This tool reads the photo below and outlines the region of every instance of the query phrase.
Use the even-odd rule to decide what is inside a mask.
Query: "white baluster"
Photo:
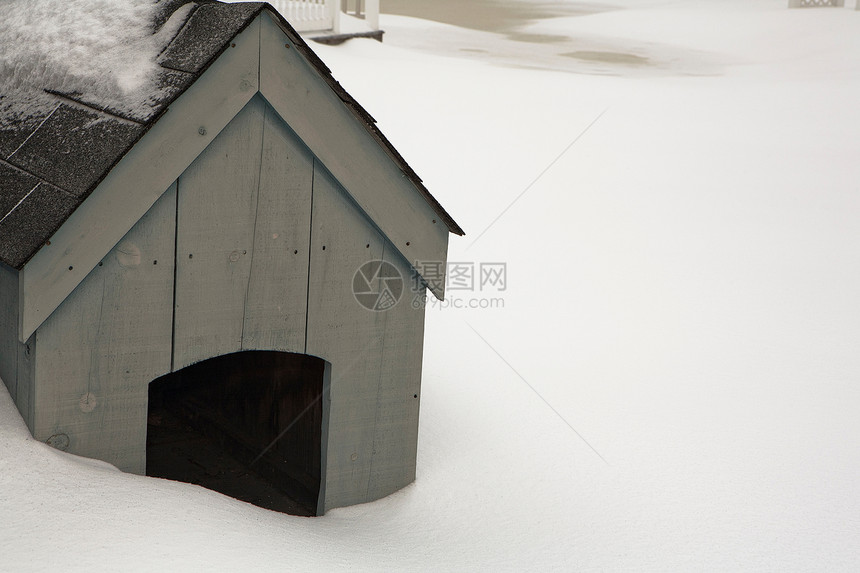
[[[269,0],[274,8],[279,12],[300,32],[332,30],[337,33],[339,25],[340,0]]]

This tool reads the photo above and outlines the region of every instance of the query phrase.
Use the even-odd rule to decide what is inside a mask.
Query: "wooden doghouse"
[[[267,4],[202,2],[181,8],[184,21],[159,54],[160,76],[148,109],[135,115],[112,109],[93,94],[63,93],[44,85],[54,103],[43,111],[19,114],[0,129],[0,373],[34,437],[72,453],[107,461],[128,472],[147,474],[147,450],[154,458],[153,433],[173,424],[215,439],[202,446],[189,437],[180,457],[208,450],[209,464],[223,447],[242,465],[273,478],[276,489],[289,481],[309,514],[380,498],[414,481],[425,311],[418,301],[426,288],[441,299],[445,280],[422,280],[416,261],[445,262],[449,233],[463,234],[365,112],[282,17]],[[183,2],[162,1],[161,25]],[[378,294],[378,306],[366,302]]]

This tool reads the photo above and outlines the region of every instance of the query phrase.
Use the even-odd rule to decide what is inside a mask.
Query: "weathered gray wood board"
[[[373,456],[368,494],[368,500],[387,496],[415,480],[424,326],[424,306],[415,307],[412,303],[417,295],[419,301],[423,300],[424,288],[419,292],[412,292],[409,285],[412,268],[387,241],[383,259],[398,268],[406,283],[403,296],[397,305],[386,311],[385,333],[381,361],[380,383],[375,401],[376,415],[373,442]]]
[[[35,341],[31,340],[26,344],[18,340],[20,313],[20,273],[0,263],[0,376],[3,380],[24,421],[32,433],[33,429],[33,374],[30,359]]]
[[[35,439],[62,444],[68,439],[68,452],[110,461],[123,470],[138,473],[145,472],[145,446],[148,382],[170,370],[172,316],[174,236],[176,204],[175,186],[171,186],[147,213],[44,323],[35,333]]]
[[[18,340],[25,341],[140,218],[257,92],[259,83],[259,18],[234,39],[234,46],[221,55],[200,79],[172,104],[165,115],[134,147],[52,237],[51,244],[42,248],[23,270],[22,326]]]
[[[264,116],[262,163],[249,282],[245,304],[242,346],[244,350],[278,350],[304,353],[307,300],[310,220],[313,173],[313,156],[292,131],[281,120],[270,106],[266,105]]]
[[[178,179],[178,191],[174,369],[178,369],[204,359],[241,350],[245,303],[248,290],[261,166],[264,104],[259,98],[254,98]]]
[[[328,461],[328,450],[331,408],[331,374],[332,368],[330,363],[326,361],[323,380],[322,407],[321,437],[320,482],[319,493],[316,513],[319,516],[324,515],[326,510],[327,475]]]
[[[314,179],[307,337],[307,353],[324,358],[332,364],[326,474],[325,509],[369,501],[391,493],[413,481],[418,418],[418,402],[423,336],[423,308],[412,309],[409,289],[410,266],[363,214],[342,188],[324,168],[317,166]],[[354,275],[363,262],[386,259],[398,268],[404,281],[404,293],[395,308],[380,312],[362,308],[352,295]]]
[[[36,338],[34,334],[26,343],[19,343],[17,350],[17,382],[16,405],[31,434],[35,435],[35,366]]]
[[[178,180],[178,218],[174,370],[225,353],[256,349],[304,352],[307,299],[308,247],[314,158],[261,97],[254,98]]]
[[[409,261],[446,261],[447,253],[448,229],[399,168],[313,68],[300,56],[287,37],[268,14],[263,14],[261,36],[261,93],[348,192],[359,207],[381,228],[397,250]],[[438,285],[435,294],[441,298],[444,294],[444,285]]]
[[[323,358],[332,364],[326,478],[326,509],[366,501],[369,480],[375,417],[375,401],[379,383],[380,362],[384,331],[385,313],[366,310],[359,306],[352,294],[353,276],[363,262],[382,259],[384,237],[361,213],[329,173],[319,165],[314,174],[314,183],[307,330],[307,354]]]
[[[8,389],[13,400],[16,400],[17,390],[17,362],[19,303],[18,295],[19,289],[19,277],[18,272],[0,263],[0,375]]]

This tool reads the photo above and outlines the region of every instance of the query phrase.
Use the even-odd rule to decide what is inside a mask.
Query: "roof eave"
[[[267,9],[281,29],[290,39],[316,70],[319,75],[340,98],[357,119],[362,122],[369,133],[380,145],[385,152],[407,177],[419,193],[437,214],[451,233],[461,236],[466,234],[460,226],[428,190],[421,179],[376,125],[376,120],[346,90],[333,76],[331,71],[309,46],[300,35],[277,10],[266,2],[264,7],[260,11]]]

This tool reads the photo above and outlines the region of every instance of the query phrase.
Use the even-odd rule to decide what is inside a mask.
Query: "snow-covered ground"
[[[382,16],[385,44],[355,39],[339,47],[313,46],[343,84],[379,120],[381,127],[469,235],[451,241],[450,260],[461,266],[506,262],[507,288],[449,289],[449,303],[428,308],[417,482],[384,500],[307,519],[269,512],[194,486],[120,473],[108,466],[64,454],[32,440],[0,385],[0,571],[237,571],[420,570],[855,571],[860,569],[860,160],[860,11],[837,9],[787,10],[785,0],[612,0],[609,11],[532,23],[521,31],[539,44],[402,17]]]

